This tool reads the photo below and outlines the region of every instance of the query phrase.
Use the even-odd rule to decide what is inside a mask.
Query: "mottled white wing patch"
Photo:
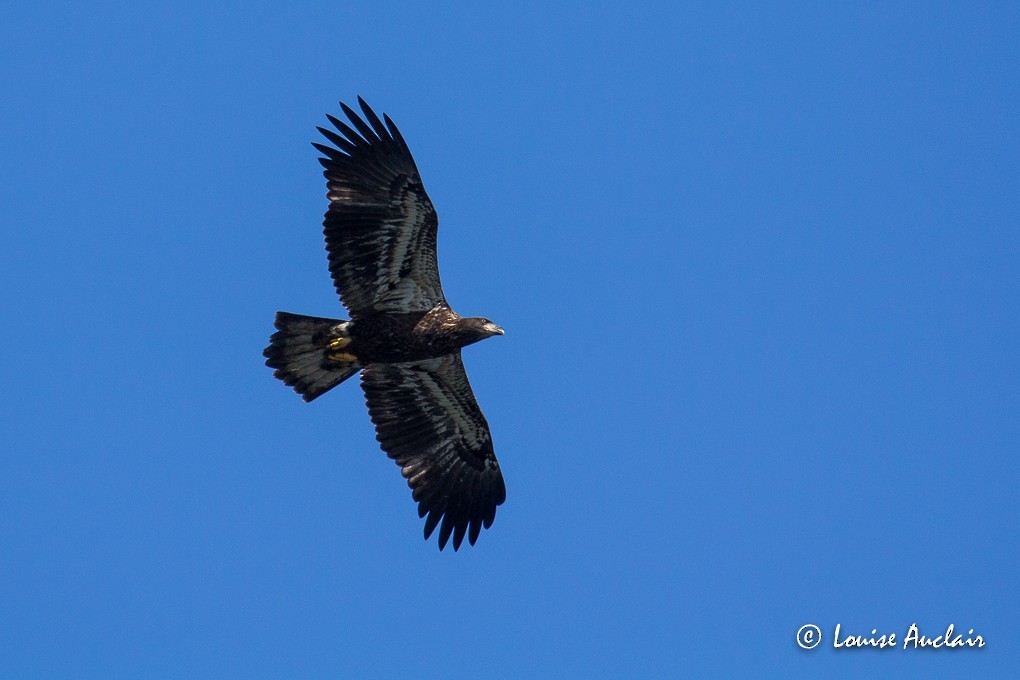
[[[395,364],[371,364],[362,372],[362,383],[371,417],[382,449],[397,462],[412,491],[413,498],[419,503],[419,516],[426,517],[425,534],[427,539],[441,520],[439,538],[440,548],[444,547],[452,532],[454,549],[458,549],[465,535],[473,545],[483,525],[487,529],[494,519],[496,507],[505,501],[505,485],[493,449],[489,428],[472,392],[460,357],[459,353],[437,359]]]
[[[430,229],[428,222],[436,219],[434,209],[428,197],[411,190],[404,192],[402,197],[390,205],[404,217],[399,223],[387,224],[386,232],[390,235],[386,244],[390,256],[380,259],[375,283],[378,292],[372,306],[375,311],[384,312],[419,311],[432,308],[445,302],[438,276],[438,265],[436,259],[436,230],[434,226]],[[405,229],[403,225],[413,225]]]

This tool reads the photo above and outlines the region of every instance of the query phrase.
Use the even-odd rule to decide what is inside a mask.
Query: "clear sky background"
[[[1020,425],[1020,12],[1016,3],[452,3],[20,3],[0,13],[3,401],[0,434],[0,677],[439,677],[1008,677],[1020,666],[1020,597],[1017,589]],[[313,128],[360,94],[401,126],[440,214],[440,262],[447,297],[460,313],[494,318],[508,333],[465,350],[467,370],[490,424],[509,490],[492,529],[457,554],[426,541],[400,471],[378,449],[358,385],[351,381],[309,406],[272,377],[261,356],[276,310],[341,317],[327,272],[319,225],[326,205]],[[832,650],[835,624],[859,634],[973,629],[987,641],[982,651]],[[824,644],[809,653],[796,647],[795,631],[806,622],[821,626]]]

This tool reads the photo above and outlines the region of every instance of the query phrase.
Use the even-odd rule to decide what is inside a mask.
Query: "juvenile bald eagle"
[[[384,123],[359,96],[364,119],[341,101],[340,105],[353,127],[331,116],[326,116],[341,134],[321,127],[317,128],[335,147],[313,143],[321,153],[329,203],[323,224],[329,268],[336,290],[351,320],[330,319],[277,312],[269,347],[264,350],[267,366],[276,369],[274,375],[310,402],[361,370],[361,383],[382,450],[398,464],[425,521],[424,534],[427,540],[438,525],[440,551],[452,535],[455,552],[466,535],[473,546],[482,526],[488,529],[505,497],[505,486],[486,421],[471,390],[461,358],[461,348],[505,331],[486,318],[462,318],[449,307],[440,284],[436,250],[438,219],[405,140],[387,115]]]

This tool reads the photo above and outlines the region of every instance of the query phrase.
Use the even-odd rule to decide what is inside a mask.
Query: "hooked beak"
[[[506,334],[503,328],[495,324],[490,322],[490,323],[486,324],[486,329],[490,332],[494,334],[502,335]]]

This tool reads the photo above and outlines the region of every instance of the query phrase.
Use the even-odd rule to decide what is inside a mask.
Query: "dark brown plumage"
[[[426,540],[438,525],[441,551],[451,536],[456,551],[466,535],[473,546],[483,526],[488,529],[505,497],[505,487],[486,421],[471,390],[460,355],[461,348],[504,331],[486,318],[462,318],[448,306],[440,283],[436,253],[438,219],[404,139],[387,115],[381,120],[359,96],[364,119],[346,105],[340,104],[351,125],[327,116],[339,132],[318,128],[335,147],[318,144],[330,203],[323,223],[330,272],[337,291],[351,317],[349,321],[277,312],[274,333],[264,354],[275,376],[294,388],[306,401],[312,401],[359,371],[370,415],[382,449],[399,465],[425,522]]]

